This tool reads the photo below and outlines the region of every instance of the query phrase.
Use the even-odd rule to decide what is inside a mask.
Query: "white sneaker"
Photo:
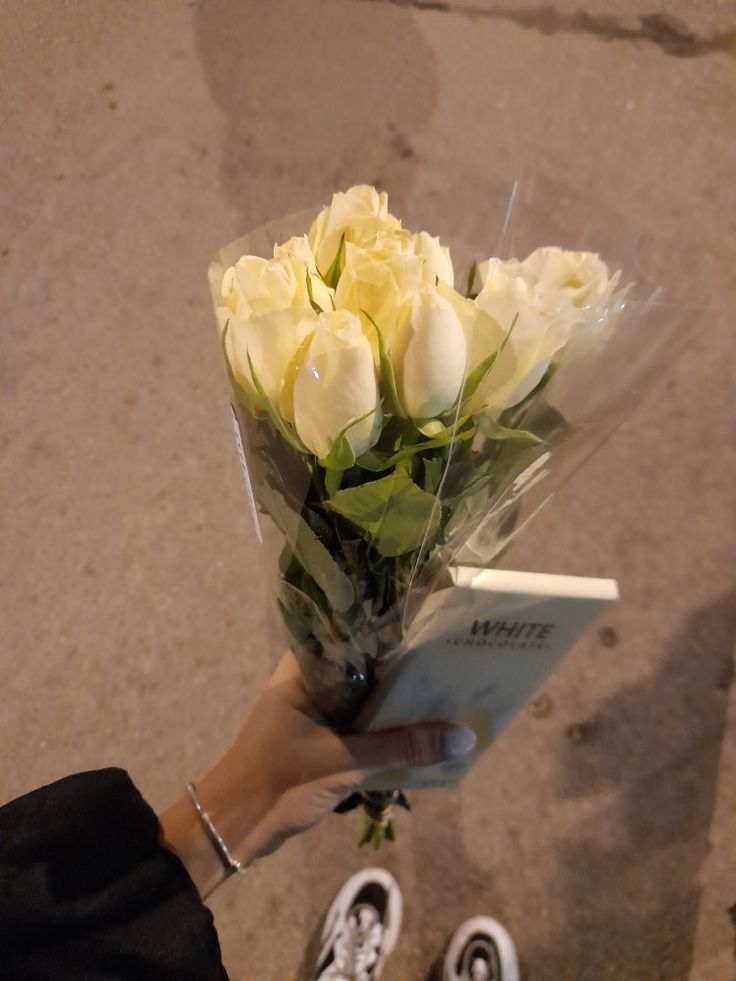
[[[400,890],[394,878],[385,869],[371,868],[357,873],[348,880],[339,892],[328,911],[321,938],[322,946],[314,981],[379,981],[386,960],[395,947],[401,925],[403,904]]]
[[[492,918],[480,916],[469,920],[462,924],[451,939],[443,966],[443,981],[519,981],[519,971],[516,951],[511,937],[502,925]]]

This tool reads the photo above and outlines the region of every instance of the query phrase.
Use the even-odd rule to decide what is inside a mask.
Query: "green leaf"
[[[442,476],[445,470],[446,462],[443,456],[424,458],[424,489],[429,493],[436,494],[442,479]]]
[[[400,404],[397,388],[393,364],[386,351],[382,334],[374,320],[366,311],[361,309],[362,313],[374,328],[379,352],[379,359],[384,391],[383,390],[386,414],[406,418]]]
[[[430,420],[417,427],[425,436],[431,436],[437,445],[444,445],[457,439],[468,439],[475,435],[475,426],[465,431],[463,428],[471,417],[467,416],[461,416],[456,419],[454,418],[447,426],[439,420]]]
[[[461,406],[464,406],[476,392],[482,382],[487,376],[491,370],[497,359],[503,351],[510,338],[518,319],[518,312],[514,317],[508,332],[497,350],[491,354],[477,366],[466,378],[460,397]]]
[[[355,457],[353,449],[347,437],[347,433],[354,427],[375,413],[378,409],[372,409],[353,420],[340,431],[334,441],[327,456],[319,462],[325,469],[346,470],[353,466],[355,462]]]
[[[477,262],[474,260],[469,267],[466,281],[465,298],[474,298],[473,288],[477,271]]]
[[[468,473],[461,482],[456,482],[456,492],[445,497],[443,503],[451,513],[450,524],[460,504],[466,499],[474,496],[491,482],[498,477],[498,471],[495,459],[480,460],[481,454],[474,454]]]
[[[341,647],[340,641],[333,625],[311,596],[289,582],[282,580],[279,587],[279,599],[283,608],[290,614],[288,625],[298,639],[306,639],[311,635],[317,639],[325,652],[334,658]]]
[[[294,418],[293,395],[296,378],[303,364],[315,333],[310,331],[302,340],[288,364],[285,371],[283,383],[280,395],[278,408],[280,418]]]
[[[460,398],[461,404],[465,403],[474,395],[481,383],[488,374],[496,360],[500,352],[500,348],[490,355],[478,365],[467,376],[464,383]]]
[[[344,471],[343,469],[327,469],[325,476],[325,487],[329,496],[333,496],[340,488]]]
[[[227,351],[226,342],[226,337],[230,324],[229,319],[225,324],[221,336],[221,346],[229,382],[234,396],[237,402],[244,407],[253,415],[255,411],[252,398],[236,379],[230,361]]]
[[[306,285],[309,301],[314,312],[319,314],[325,311],[315,302],[313,294],[311,280],[311,275],[308,269],[305,268]]]
[[[320,462],[327,472],[335,470],[343,471],[353,466],[355,459],[353,450],[344,430],[334,440],[328,455],[324,460]]]
[[[326,284],[331,288],[336,288],[338,282],[341,274],[344,260],[345,234],[343,233],[341,237],[339,246],[335,258],[327,271],[322,278]]]
[[[450,428],[443,430],[441,436],[435,439],[431,439],[405,447],[390,456],[386,457],[375,451],[369,451],[361,456],[356,462],[361,468],[374,472],[379,472],[403,465],[415,455],[424,451],[444,447],[450,442],[459,442],[471,439],[475,436],[476,428],[472,428],[454,433]]]
[[[363,828],[358,843],[358,847],[362,848],[362,847],[370,842],[373,835],[374,825],[373,820],[364,814],[363,819]]]
[[[332,608],[340,612],[346,612],[355,602],[355,591],[351,581],[302,517],[291,508],[280,494],[268,482],[264,482],[259,489],[258,497],[261,504],[290,544],[296,559],[316,583],[325,595]]]
[[[446,434],[447,428],[439,419],[430,419],[418,425],[419,432],[428,437],[433,438]]]
[[[247,355],[249,368],[254,386],[266,409],[267,414],[273,424],[285,440],[294,448],[303,453],[307,453],[308,451],[296,434],[296,433],[283,419],[265,391],[257,375],[249,351]]]
[[[393,474],[375,481],[338,491],[324,506],[338,513],[365,531],[378,552],[385,557],[395,557],[415,550],[436,534],[441,515],[441,505],[437,498],[418,487],[404,469],[397,469]]]
[[[308,470],[305,465],[308,459],[300,454],[292,453],[290,449],[279,437],[274,435],[274,440],[278,439],[280,444],[278,448],[281,452],[276,456],[271,454],[271,447],[267,448],[260,446],[254,448],[252,452],[261,465],[263,472],[263,478],[269,480],[272,487],[278,491],[293,510],[300,511],[302,502],[308,490],[311,478]]]
[[[525,430],[507,428],[487,414],[479,414],[476,418],[480,432],[490,440],[507,440],[525,446],[540,445],[543,441],[533,433]]]

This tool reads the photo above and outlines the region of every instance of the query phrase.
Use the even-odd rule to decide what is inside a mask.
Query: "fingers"
[[[351,781],[356,784],[380,774],[384,771],[426,766],[462,757],[475,748],[476,736],[472,729],[454,726],[444,723],[427,723],[363,735],[346,737],[343,742],[353,762],[349,774]]]

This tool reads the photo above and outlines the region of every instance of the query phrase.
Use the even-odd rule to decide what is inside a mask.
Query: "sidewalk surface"
[[[481,250],[494,242],[499,191],[525,172],[567,190],[546,200],[542,214],[558,227],[582,221],[592,205],[630,215],[652,234],[640,244],[640,262],[657,264],[703,328],[674,368],[606,447],[531,527],[512,559],[522,569],[618,577],[623,599],[578,646],[546,687],[548,713],[522,713],[457,792],[416,794],[414,813],[399,819],[400,846],[378,856],[399,878],[408,904],[403,938],[387,972],[388,981],[419,979],[461,919],[485,911],[507,924],[531,981],[727,981],[733,977],[733,932],[726,909],[735,903],[733,698],[727,730],[736,626],[734,582],[734,327],[736,243],[736,71],[733,3],[668,0],[505,2],[478,0],[302,0],[106,3],[95,0],[0,0],[0,161],[0,291],[3,321],[0,494],[3,549],[0,579],[0,800],[72,771],[115,763],[125,766],[154,805],[161,808],[224,747],[278,655],[270,597],[248,520],[204,272],[216,248],[269,218],[324,202],[333,190],[362,180],[380,184],[404,219]],[[212,904],[228,970],[235,981],[300,979],[321,914],[345,877],[377,856],[356,850],[354,816],[331,819],[214,896]]]

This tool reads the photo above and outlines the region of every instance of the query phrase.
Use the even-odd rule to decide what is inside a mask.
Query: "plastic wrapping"
[[[303,408],[300,421],[293,401],[300,372],[312,371],[315,385],[327,384],[310,353],[312,321],[340,297],[341,262],[374,244],[361,225],[356,233],[357,246],[324,232],[320,244],[334,257],[328,270],[317,249],[314,267],[300,284],[307,327],[301,325],[276,395],[269,397],[241,338],[227,338],[236,318],[245,321],[233,268],[242,256],[274,257],[274,247],[323,223],[325,212],[304,212],[266,225],[221,250],[210,267],[210,281],[260,540],[265,519],[278,529],[277,601],[311,696],[332,725],[348,727],[388,663],[401,656],[426,597],[446,581],[450,564],[492,566],[541,505],[598,449],[688,337],[682,310],[662,304],[659,287],[641,271],[640,238],[629,240],[613,222],[588,220],[578,229],[549,221],[534,189],[515,185],[504,204],[502,219],[486,246],[499,260],[530,257],[526,267],[500,262],[497,275],[521,292],[517,311],[484,290],[493,280],[494,261],[469,275],[455,268],[455,290],[479,306],[485,302],[498,331],[486,335],[465,318],[468,308],[448,292],[446,265],[427,275],[428,263],[445,263],[436,243],[423,243],[422,290],[433,297],[425,334],[429,337],[448,301],[466,330],[467,354],[457,395],[437,413],[416,417],[398,391],[411,375],[405,357],[398,377],[396,324],[380,323],[360,305],[369,292],[356,293],[352,311],[372,346],[378,390],[378,406],[325,444],[329,452],[315,453],[299,436],[325,409]],[[555,281],[545,295],[535,277],[546,275],[548,253],[529,253],[549,245],[598,253],[609,267],[598,293],[585,294],[586,278]],[[539,315],[557,324],[565,340],[550,343],[514,394],[493,395],[524,375],[519,366],[529,349],[524,333]],[[434,345],[430,338],[425,348],[426,383],[443,391],[457,361],[455,346]],[[565,321],[555,305],[562,294],[578,303],[585,329]],[[350,429],[364,433],[357,459],[351,451]],[[396,317],[420,317],[420,307],[404,303]],[[525,279],[530,281],[534,311],[526,311]],[[263,308],[250,296],[250,316],[259,317]],[[402,238],[401,251],[421,248]],[[276,344],[270,333],[253,344]],[[556,252],[547,265],[556,270]],[[415,374],[425,362],[414,360]]]

